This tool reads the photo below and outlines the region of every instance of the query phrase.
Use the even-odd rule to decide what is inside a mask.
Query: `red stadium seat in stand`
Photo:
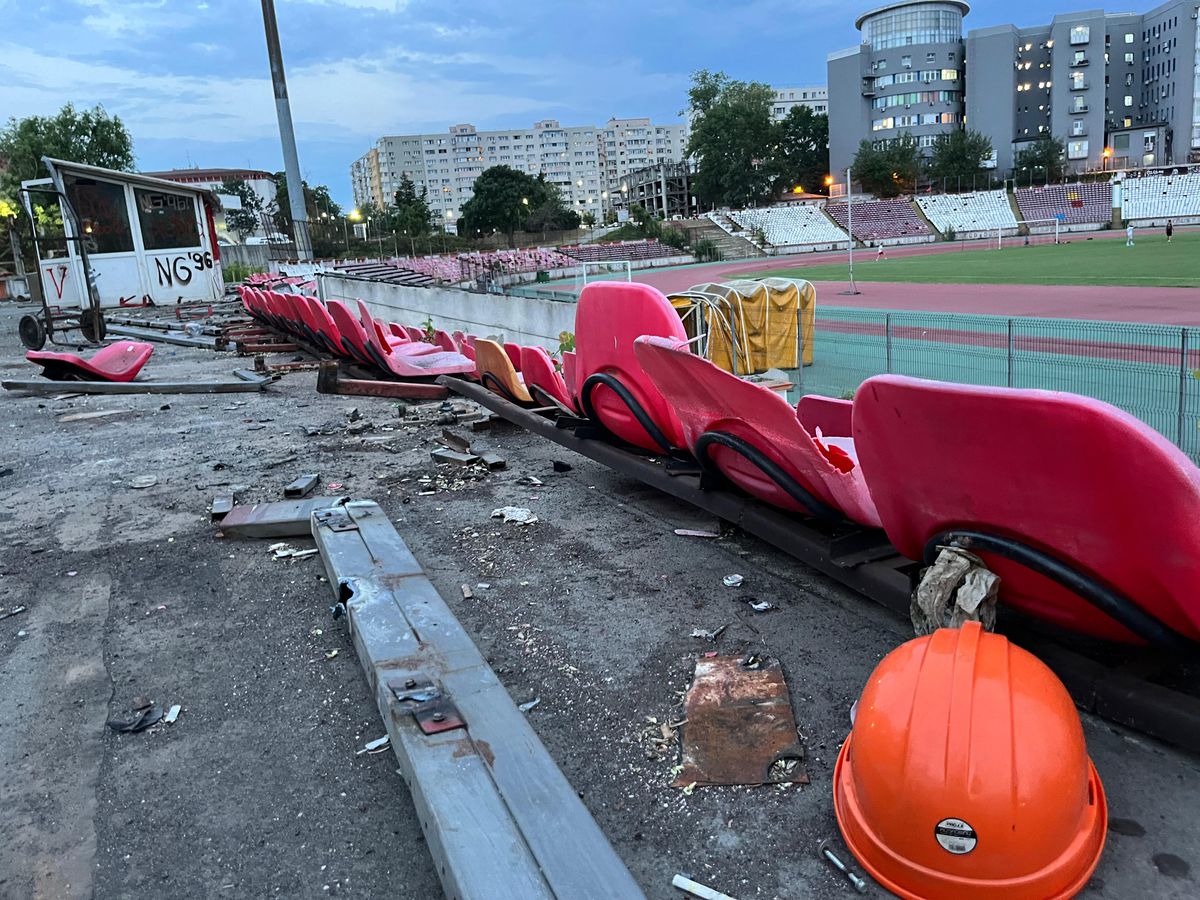
[[[473,369],[471,361],[460,355],[436,351],[432,353],[408,353],[403,346],[392,348],[380,343],[376,335],[365,330],[361,321],[352,314],[346,306],[338,301],[331,301],[329,305],[331,314],[347,344],[367,359],[368,364],[386,373],[402,378],[428,378],[442,375],[470,373]]]
[[[1200,637],[1200,567],[1195,560],[1200,543],[1200,471],[1180,450],[1146,424],[1101,401],[1066,393],[949,384],[897,376],[877,376],[862,383],[855,397],[853,426],[861,464],[887,534],[898,550],[912,559],[932,559],[938,546],[954,541],[980,555],[1001,580],[1000,603],[1073,631],[1107,639],[1190,646]]]
[[[153,353],[153,344],[131,341],[120,341],[104,347],[87,359],[73,353],[46,351],[28,351],[25,359],[42,367],[44,377],[57,381],[91,381],[132,382]]]
[[[548,400],[573,414],[577,411],[561,374],[555,369],[553,361],[548,352],[542,346],[527,346],[521,348],[521,373],[525,387],[536,400]]]
[[[861,471],[855,463],[855,453],[850,435],[850,402],[832,400],[826,405],[816,398],[798,411],[776,392],[742,379],[691,353],[684,342],[647,336],[634,343],[639,363],[679,416],[686,444],[703,466],[714,467],[747,493],[782,509],[832,521],[847,518],[872,528],[881,525]],[[804,409],[820,415],[836,433],[827,434],[822,426],[803,422]]]
[[[643,372],[634,352],[634,341],[645,334],[686,341],[687,337],[680,317],[663,294],[651,286],[630,282],[594,282],[582,288],[577,305],[575,335],[575,388],[581,410],[621,440],[647,450],[662,453],[684,446],[681,426],[676,415],[650,378]]]

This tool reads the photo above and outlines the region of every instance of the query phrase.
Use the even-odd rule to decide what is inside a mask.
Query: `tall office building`
[[[855,24],[862,34],[860,45],[828,55],[828,85],[831,174],[840,183],[862,140],[883,143],[910,132],[924,148],[931,147],[937,135],[961,128],[965,111],[962,19],[969,11],[968,4],[959,0],[901,0],[860,15]]]
[[[1170,165],[1200,160],[1200,49],[1196,0],[1174,0],[1143,14],[1090,11],[1055,16],[1049,25],[1020,29],[1008,24],[968,32],[967,126],[991,137],[998,170],[1011,170],[1017,152],[1042,135],[1051,135],[1064,141],[1069,169],[1074,170]]]
[[[610,191],[619,190],[621,176],[659,161],[681,161],[688,137],[685,124],[657,125],[647,118],[609,120],[606,126],[562,126],[557,120],[543,120],[528,128],[478,132],[472,124],[457,125],[441,133],[381,137],[372,149],[352,164],[350,172],[355,203],[382,206],[390,203],[403,177],[408,176],[419,189],[425,188],[431,211],[449,228],[454,228],[464,204],[472,197],[475,179],[491,166],[506,165],[534,176],[542,175],[559,188],[567,205],[581,214],[591,212],[599,219],[612,203]]]

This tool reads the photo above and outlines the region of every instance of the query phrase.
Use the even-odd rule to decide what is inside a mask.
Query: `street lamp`
[[[1108,162],[1113,155],[1113,149],[1107,146],[1103,148],[1102,157],[1102,171],[1106,171]]]

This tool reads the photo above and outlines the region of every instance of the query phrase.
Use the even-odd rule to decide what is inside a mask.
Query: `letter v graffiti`
[[[60,265],[56,267],[48,267],[46,271],[50,278],[56,291],[57,299],[61,300],[68,273],[68,269],[66,265]],[[55,269],[57,269],[58,277],[55,277]]]

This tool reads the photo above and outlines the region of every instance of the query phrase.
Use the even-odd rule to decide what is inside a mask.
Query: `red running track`
[[[905,310],[1156,323],[1175,325],[1200,325],[1200,290],[1185,288],[1113,286],[1066,286],[890,283],[870,282],[871,251],[863,251],[863,261],[857,266],[859,295],[842,295],[849,286],[847,282],[814,282],[821,305]],[[812,253],[635,272],[634,279],[654,286],[666,293],[683,290],[700,283],[779,268],[824,264],[845,260],[845,251],[830,253]],[[944,243],[888,248],[888,258],[960,251],[962,245]],[[1123,232],[1088,233],[1098,239],[1124,238]]]

